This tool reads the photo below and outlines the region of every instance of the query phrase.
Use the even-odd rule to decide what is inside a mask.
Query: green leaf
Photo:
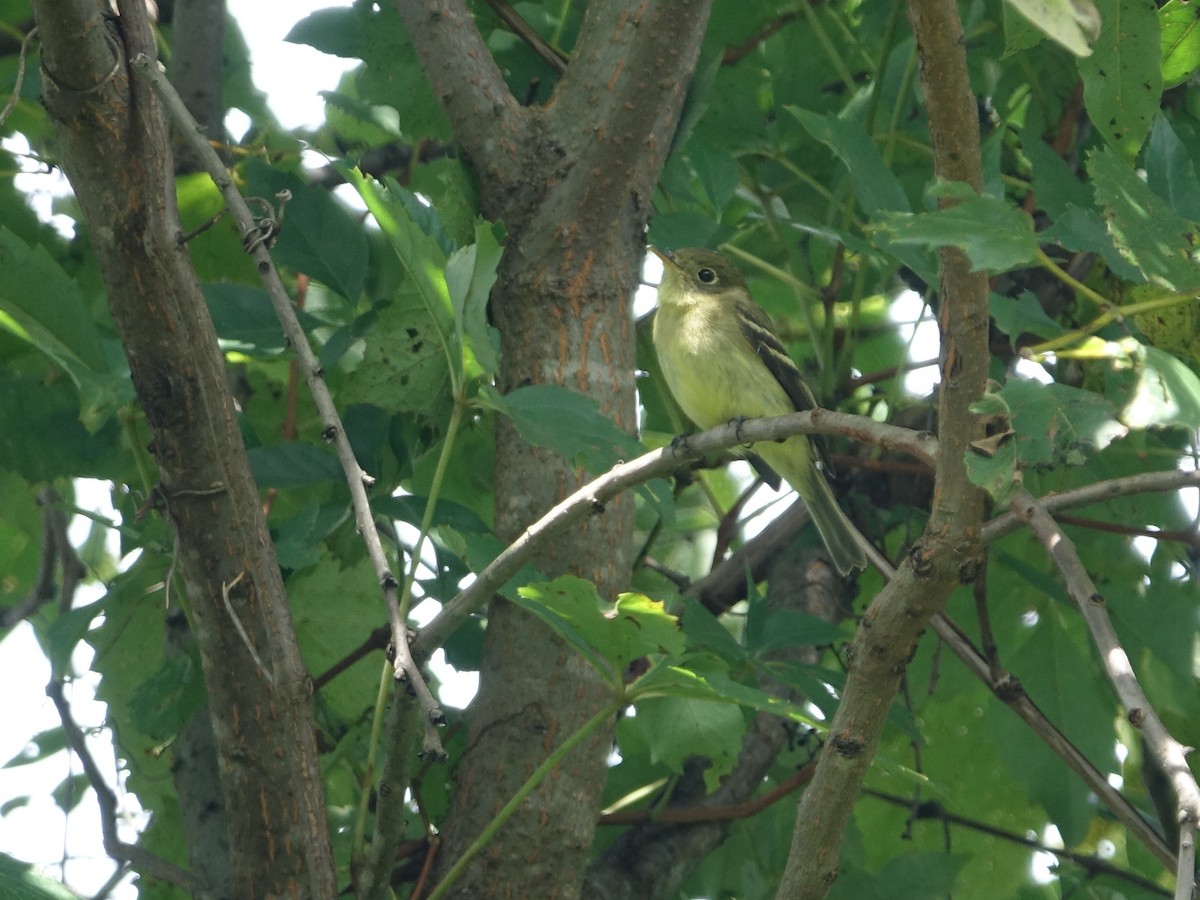
[[[1037,235],[1042,242],[1056,242],[1066,249],[1078,252],[1093,252],[1099,254],[1117,277],[1129,281],[1142,281],[1141,273],[1119,251],[1110,232],[1098,212],[1092,208],[1089,201],[1088,208],[1071,206],[1058,218],[1052,226]]]
[[[61,884],[39,874],[34,865],[18,860],[6,854],[0,853],[0,895],[10,900],[78,900],[78,895]]]
[[[455,344],[454,311],[446,279],[447,250],[438,235],[448,244],[448,240],[440,229],[440,221],[410,193],[392,179],[382,188],[355,168],[339,165],[338,169],[358,191],[409,276],[410,286],[405,293],[418,302],[407,301],[404,306],[406,322],[401,326],[411,340],[408,350],[427,360],[436,352],[444,354],[446,373],[453,383],[463,368],[462,348]],[[421,395],[409,399],[407,408],[427,407],[432,399],[428,396],[429,384],[423,380],[416,387]],[[391,362],[386,354],[398,352],[394,343],[389,350],[383,350],[386,362]],[[418,318],[421,323],[415,336],[412,331]],[[414,215],[424,217],[425,228]],[[406,362],[392,364],[409,369]]]
[[[600,672],[610,678],[621,673],[628,664],[642,656],[682,653],[684,641],[676,618],[667,614],[662,604],[638,594],[622,594],[614,608],[602,600],[591,583],[573,576],[563,576],[553,581],[527,585],[518,590],[519,603],[553,628]]]
[[[474,511],[460,504],[440,498],[435,505],[432,522],[434,526],[444,525],[463,532],[476,533],[486,533],[491,529]],[[409,496],[378,498],[371,501],[372,508],[379,513],[418,526],[423,518],[427,497]]]
[[[252,448],[249,452],[251,470],[257,484],[262,488],[271,487],[288,489],[329,482],[341,482],[345,477],[340,464],[332,453],[309,444],[291,442],[278,445]]]
[[[1027,333],[1043,338],[1052,338],[1065,333],[1064,327],[1049,317],[1036,297],[1030,291],[1022,291],[1015,299],[994,293],[989,295],[989,312],[997,328],[1010,337],[1010,345],[1015,347],[1016,339]]]
[[[1062,158],[1035,132],[1028,128],[1022,132],[1021,151],[1030,162],[1032,173],[1032,186],[1038,205],[1056,220],[1072,207],[1087,209],[1091,207],[1093,198],[1091,188],[1076,175]]]
[[[0,226],[0,330],[5,330],[30,343],[67,372],[79,390],[82,422],[89,431],[96,432],[117,408],[128,403],[134,396],[124,359],[116,342],[103,337],[95,325],[95,318],[77,284],[41,246],[31,247],[6,228]]]
[[[693,598],[685,597],[683,601],[683,613],[680,619],[681,628],[690,648],[704,648],[710,650],[728,662],[736,664],[746,659],[747,652],[725,626],[706,608]]]
[[[1084,82],[1084,97],[1090,120],[1110,145],[1128,160],[1133,160],[1150,128],[1152,120],[1159,107],[1163,87],[1161,65],[1160,32],[1157,10],[1153,0],[1096,0],[1103,25],[1092,55],[1079,60],[1078,67]]]
[[[1086,450],[1102,449],[1117,438],[1125,435],[1129,430],[1115,419],[1116,410],[1111,402],[1093,393],[1057,383],[1047,384],[1012,376],[1000,392],[990,392],[971,410],[1007,422],[1007,430],[993,439],[977,442],[967,459],[969,477],[999,500],[1008,496],[1017,479],[1017,470],[1054,468],[1058,466],[1082,464]]]
[[[781,647],[826,646],[847,640],[849,636],[844,629],[817,616],[795,610],[781,609],[769,613],[765,618],[760,639],[750,647],[759,654]]]
[[[356,84],[360,98],[367,102],[397,106],[403,109],[402,127],[407,138],[412,142],[428,139],[450,139],[452,131],[422,69],[394,4],[357,0],[354,7],[356,15],[361,17],[362,50],[361,57],[365,64],[357,73]]]
[[[363,359],[343,384],[342,401],[371,404],[381,408],[415,412],[434,419],[452,402],[452,382],[447,360],[452,350],[447,342],[445,329],[452,326],[448,319],[440,321],[431,316],[429,306],[413,284],[407,282],[393,301],[383,301],[375,307],[375,321],[367,334]]]
[[[1122,256],[1140,271],[1146,279],[1180,293],[1200,288],[1200,270],[1190,249],[1200,245],[1200,229],[1194,224],[1175,215],[1163,200],[1146,185],[1129,165],[1122,161],[1114,149],[1104,148],[1091,154],[1088,164],[1098,203],[1102,208],[1110,232]]]
[[[886,243],[934,247],[953,246],[962,250],[970,259],[973,269],[1000,272],[1029,265],[1035,259],[1038,246],[1031,219],[1027,214],[1006,202],[992,197],[972,195],[970,199],[939,211],[911,215],[888,215],[877,225],[877,232]],[[944,184],[938,193],[943,196],[953,191],[949,186]]]
[[[1086,57],[1092,53],[1092,44],[1101,33],[1101,15],[1090,0],[1007,0],[1005,7],[1006,34],[1009,33],[1009,8],[1019,11],[1025,22],[1034,26],[1047,36],[1077,56]],[[1011,41],[1008,45],[1009,51],[1034,45],[1024,38],[1015,45]]]
[[[492,226],[484,220],[477,220],[475,231],[475,243],[452,253],[446,264],[445,277],[455,315],[456,334],[460,345],[469,348],[484,376],[492,376],[499,368],[499,341],[497,331],[489,326],[487,318],[488,301],[503,251],[495,237]]]
[[[357,302],[364,288],[368,258],[367,244],[362,226],[354,215],[322,188],[307,184],[295,175],[274,169],[253,157],[247,163],[248,195],[261,197],[274,208],[276,219],[281,215],[279,235],[272,251],[277,262],[297,273],[304,273],[326,285],[352,303]],[[280,201],[275,194],[283,190],[290,190],[292,197],[280,210]],[[260,216],[259,204],[252,203],[251,208]]]
[[[601,413],[595,400],[557,385],[528,385],[502,396],[490,388],[483,392],[490,404],[510,417],[522,438],[529,443],[555,451],[573,463],[580,463],[592,472],[607,470],[622,459],[630,459],[644,452],[644,448]]]
[[[68,776],[53,789],[51,795],[55,802],[64,813],[69,813],[79,805],[86,795],[90,786],[87,776],[83,772]]]
[[[37,734],[27,740],[21,751],[3,764],[0,768],[13,768],[42,761],[67,748],[68,744],[65,731],[60,725]]]
[[[1146,150],[1144,163],[1149,187],[1162,199],[1166,200],[1175,214],[1194,223],[1200,221],[1200,184],[1193,159],[1164,115],[1160,114],[1155,118]]]
[[[661,764],[673,772],[682,775],[684,763],[695,756],[711,761],[704,773],[706,786],[711,790],[718,786],[721,778],[731,770],[739,752],[745,730],[745,720],[737,706],[717,701],[686,697],[658,697],[641,700],[636,707],[637,713],[631,725],[642,733],[653,763]]]
[[[1145,347],[1142,358],[1137,361],[1133,371],[1136,378],[1134,387],[1120,414],[1121,421],[1133,429],[1170,426],[1179,426],[1192,430],[1200,427],[1200,381],[1195,372],[1174,356],[1155,347]]]
[[[884,212],[908,212],[911,208],[903,188],[889,167],[877,145],[859,122],[835,116],[823,116],[790,105],[787,110],[798,119],[812,137],[829,146],[849,170],[852,185],[859,203],[868,216],[875,217]]]
[[[275,356],[285,351],[289,346],[266,291],[245,285],[226,283],[202,284],[202,290],[223,349],[232,350],[255,356]],[[295,309],[303,328],[308,331],[320,324],[318,320],[302,309]]]
[[[1200,69],[1200,21],[1193,0],[1167,0],[1158,10],[1161,32],[1162,76],[1164,89],[1172,88],[1186,81]]]
[[[287,42],[310,46],[324,53],[345,58],[362,59],[364,42],[361,27],[362,17],[355,10],[348,8],[327,8],[316,10],[297,22],[283,39]]]
[[[206,704],[206,694],[203,677],[198,660],[188,655],[179,655],[164,660],[158,671],[139,686],[128,701],[129,714],[141,733],[158,740],[165,740],[178,734],[180,730]]]

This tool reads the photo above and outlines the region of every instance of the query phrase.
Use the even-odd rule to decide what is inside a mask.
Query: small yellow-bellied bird
[[[668,252],[651,247],[664,265],[653,329],[653,341],[668,387],[685,414],[703,430],[740,418],[773,417],[816,407],[815,399],[776,334],[766,313],[756,305],[740,272],[725,256],[710,250],[692,248]],[[814,465],[820,454],[807,435],[797,435],[782,442],[760,442],[750,448],[789,483],[804,500],[837,570],[843,574],[865,567],[866,559],[853,527],[837,503],[822,472]]]

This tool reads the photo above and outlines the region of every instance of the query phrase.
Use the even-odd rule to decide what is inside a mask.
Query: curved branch
[[[127,863],[140,873],[173,885],[202,900],[214,896],[187,871],[135,844],[126,843],[118,837],[118,808],[116,795],[108,785],[86,744],[83,732],[73,717],[60,680],[53,678],[45,689],[60,717],[68,745],[80,760],[88,782],[96,793],[101,822],[103,845],[106,853],[114,860]]]
[[[938,455],[931,435],[876,422],[868,418],[818,409],[779,417],[732,423],[680,440],[665,448],[650,452],[630,462],[617,465],[556,505],[528,528],[422,629],[413,649],[417,660],[426,659],[471,615],[482,607],[500,587],[554,538],[589,515],[603,513],[605,504],[632,487],[675,470],[681,463],[742,444],[781,440],[796,434],[827,433],[852,436],[887,449],[904,452],[926,461],[934,461]]]

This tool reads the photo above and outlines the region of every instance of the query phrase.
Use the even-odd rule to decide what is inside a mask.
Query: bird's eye
[[[697,275],[699,281],[705,284],[711,284],[717,282],[717,275],[711,268],[705,267],[698,270]]]

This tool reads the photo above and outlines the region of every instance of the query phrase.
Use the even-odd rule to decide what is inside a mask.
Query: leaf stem
[[[567,755],[620,710],[627,702],[622,695],[612,700],[554,750],[530,776],[458,860],[430,895],[427,900],[438,900],[443,897],[465,870],[469,864],[487,845],[533,791]]]

